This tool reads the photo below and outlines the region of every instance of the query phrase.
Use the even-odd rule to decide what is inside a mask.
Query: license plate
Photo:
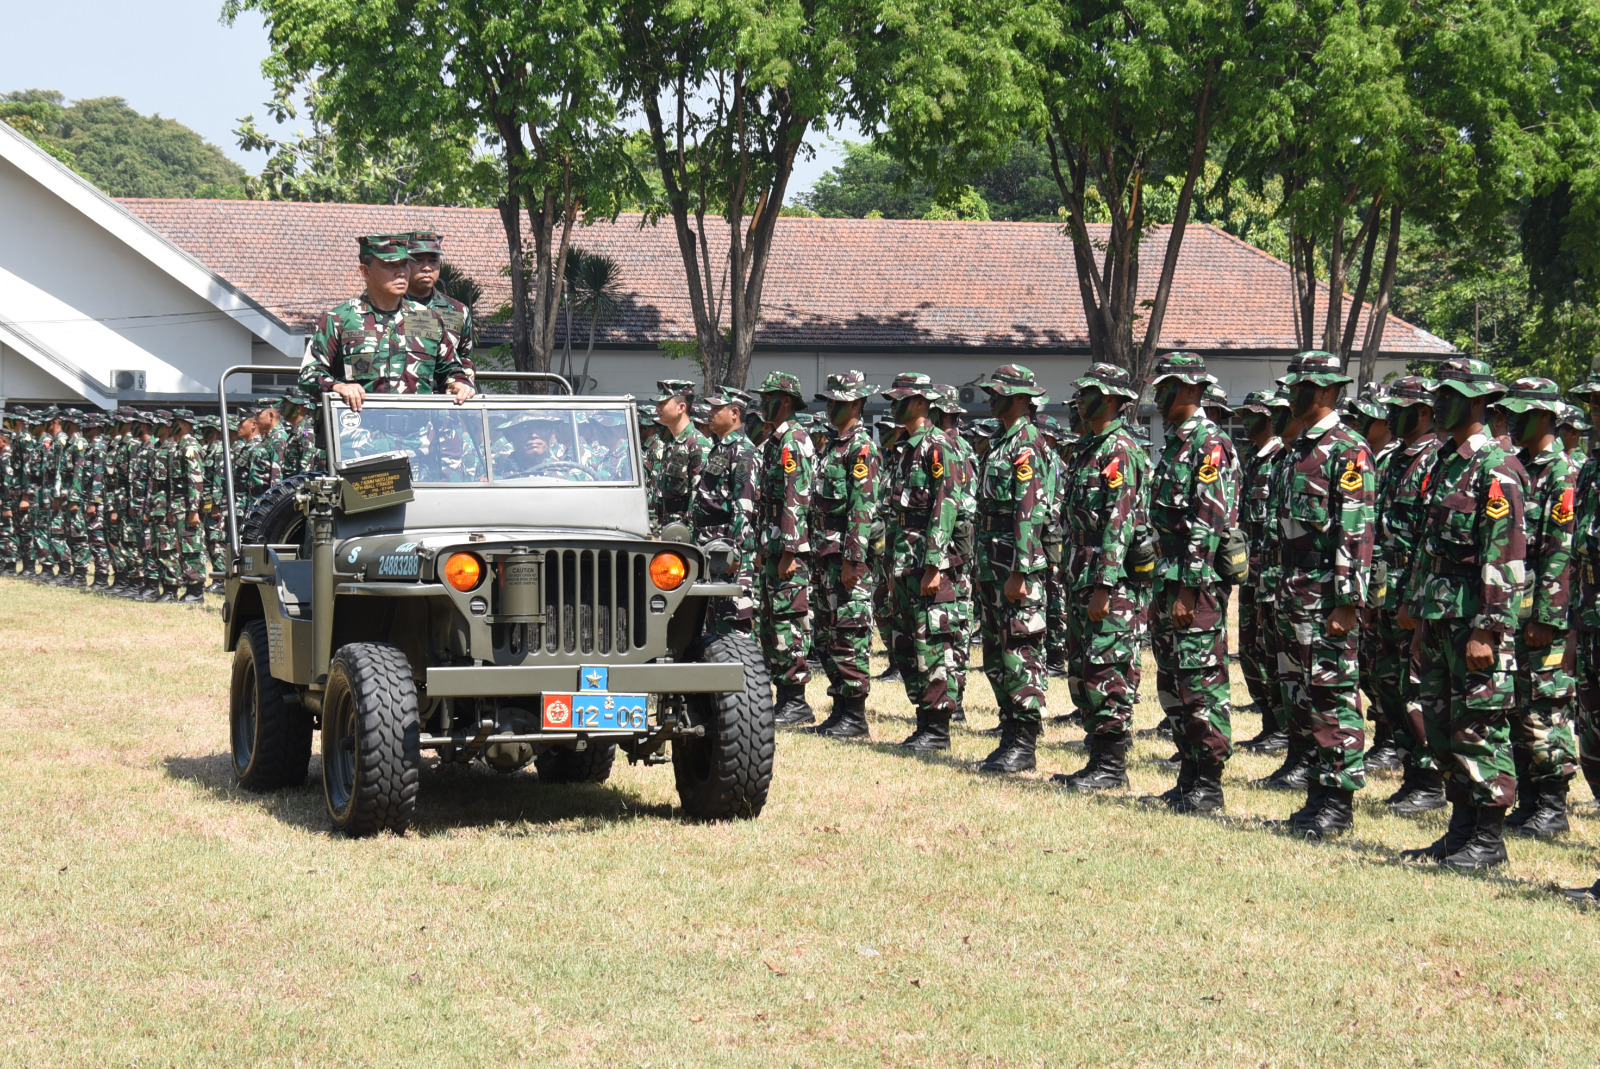
[[[640,694],[620,694],[603,691],[584,691],[574,694],[544,694],[542,701],[542,725],[545,730],[594,732],[617,731],[642,731],[648,727],[647,696]]]

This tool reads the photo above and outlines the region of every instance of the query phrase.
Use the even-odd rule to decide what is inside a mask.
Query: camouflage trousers
[[[1509,712],[1514,701],[1516,665],[1514,644],[1508,635],[1498,643],[1491,666],[1482,672],[1468,669],[1466,646],[1472,631],[1470,618],[1419,621],[1420,647],[1411,664],[1412,683],[1420,697],[1429,745],[1445,777],[1446,793],[1452,803],[1490,808],[1511,806],[1516,791],[1509,728]]]
[[[180,519],[175,531],[176,539],[177,564],[179,579],[184,585],[191,586],[204,584],[209,569],[205,545],[205,535],[202,523],[190,527]]]
[[[159,514],[147,525],[146,534],[147,555],[146,560],[146,574],[151,580],[161,582],[169,586],[175,586],[178,581],[178,554],[177,531],[165,514]]]
[[[87,519],[87,537],[90,562],[93,566],[97,582],[106,582],[112,568],[112,564],[104,509],[97,509],[95,514]]]
[[[1046,593],[1046,653],[1049,660],[1066,661],[1069,655],[1069,620],[1072,602],[1072,596],[1062,566],[1050,565],[1047,570]]]
[[[1398,608],[1378,610],[1374,629],[1368,643],[1374,648],[1371,669],[1373,684],[1367,693],[1376,695],[1381,716],[1393,732],[1395,745],[1408,767],[1425,770],[1438,769],[1438,762],[1430,750],[1422,710],[1421,696],[1416,691],[1410,669],[1410,647],[1413,633],[1400,627],[1398,620]]]
[[[866,570],[852,590],[845,590],[842,574],[844,559],[842,554],[832,554],[819,561],[819,580],[814,590],[815,627],[813,641],[829,683],[829,693],[836,697],[865,697],[870,691],[870,652],[873,621],[874,577],[870,569]]]
[[[1524,628],[1516,636],[1515,700],[1510,713],[1510,734],[1518,779],[1533,785],[1565,785],[1576,774],[1576,744],[1572,723],[1575,686],[1571,670],[1571,635],[1559,630],[1548,647],[1529,647]]]
[[[151,547],[147,543],[148,532],[144,522],[131,513],[122,515],[122,524],[124,553],[128,560],[128,578],[143,581],[153,580],[157,577],[152,571]]]
[[[1171,620],[1171,609],[1182,587],[1166,580],[1158,584],[1151,604],[1151,646],[1157,666],[1157,694],[1163,710],[1175,721],[1175,741],[1183,756],[1207,765],[1225,762],[1231,754],[1231,712],[1227,666],[1226,589],[1220,584],[1207,584],[1197,588],[1193,619],[1188,627],[1177,628]]]
[[[1580,631],[1572,634],[1577,644],[1576,668],[1577,724],[1577,738],[1580,767],[1593,794],[1600,799],[1600,631]]]
[[[1022,599],[1011,602],[1004,594],[1005,578],[978,582],[979,621],[983,650],[985,674],[993,689],[1002,722],[1037,723],[1042,721],[1047,684],[1044,660],[1045,612],[1046,594],[1043,574],[1027,576]]]
[[[875,582],[873,596],[873,615],[879,636],[891,665],[903,669],[898,653],[895,632],[895,613],[893,605],[894,579],[885,565],[880,561],[875,568]]]
[[[761,579],[766,601],[758,622],[758,633],[766,662],[774,684],[802,686],[811,679],[807,661],[811,640],[808,619],[810,611],[811,563],[807,556],[796,557],[797,568],[792,576],[784,579],[777,574],[779,554],[773,553],[763,561]]]
[[[82,505],[69,505],[63,512],[63,528],[67,549],[68,560],[73,570],[80,573],[87,570],[92,560],[92,552],[88,529],[88,519]]]
[[[1110,591],[1109,614],[1097,623],[1090,618],[1089,607],[1095,588],[1074,591],[1068,613],[1067,666],[1068,686],[1074,705],[1082,714],[1085,734],[1123,739],[1129,730],[1140,673],[1140,653],[1144,615],[1143,592],[1121,584]]]
[[[1305,755],[1309,763],[1308,774],[1324,787],[1353,792],[1365,786],[1365,729],[1358,702],[1360,627],[1338,637],[1327,632],[1326,612],[1314,606],[1296,606],[1297,611],[1275,613],[1280,636],[1277,672],[1284,685],[1291,733],[1299,738],[1298,752]]]
[[[52,510],[47,512],[43,511],[36,515],[34,523],[34,543],[35,555],[47,572],[56,564],[66,570],[70,558],[65,537],[65,529],[59,513]]]
[[[1252,586],[1243,586],[1239,592],[1239,656],[1241,671],[1252,699],[1263,717],[1264,724],[1282,729],[1280,701],[1277,684],[1272,678],[1268,668],[1275,663],[1270,654],[1266,626],[1257,620],[1257,590]]]
[[[207,554],[214,571],[226,571],[228,537],[225,514],[218,511],[207,515],[205,522],[205,533]],[[746,633],[750,630],[747,626]]]
[[[971,650],[976,628],[976,616],[971,568],[960,567],[954,570],[953,580],[957,593],[957,600],[951,611],[954,615],[954,633],[949,652],[950,687],[955,704],[959,707],[963,704],[971,658]]]
[[[956,709],[958,695],[951,688],[950,650],[958,622],[958,595],[950,572],[941,572],[938,592],[931,596],[923,593],[921,587],[922,572],[896,576],[890,601],[895,615],[894,631],[899,647],[896,652],[908,698],[917,710],[946,716]]]
[[[0,516],[0,564],[8,573],[19,558],[20,554],[16,531],[16,521],[14,515],[10,517]]]

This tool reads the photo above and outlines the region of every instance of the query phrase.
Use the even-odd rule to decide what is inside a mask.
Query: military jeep
[[[224,449],[229,546],[223,615],[226,648],[234,654],[229,710],[234,777],[247,790],[266,790],[304,783],[314,734],[319,738],[326,810],[335,829],[354,836],[407,829],[415,810],[424,750],[453,766],[478,762],[506,774],[532,765],[542,783],[603,782],[619,750],[633,763],[672,764],[684,814],[704,821],[756,817],[766,800],[775,752],[771,684],[759,650],[747,636],[704,636],[707,599],[739,591],[711,577],[727,574],[731,546],[696,546],[680,525],[651,536],[634,403],[627,398],[567,394],[484,394],[458,406],[450,396],[370,394],[357,412],[335,394],[324,394],[317,418],[330,472],[287,478],[239,515],[230,446]],[[531,377],[504,372],[481,379]]]

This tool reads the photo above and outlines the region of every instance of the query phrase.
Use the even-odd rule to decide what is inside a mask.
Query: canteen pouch
[[[1367,605],[1386,609],[1386,604],[1388,589],[1388,564],[1384,561],[1375,559],[1371,566]]]
[[[1128,549],[1124,557],[1124,569],[1129,583],[1140,585],[1149,585],[1153,581],[1158,554],[1158,545],[1154,533],[1149,527],[1141,525],[1136,528]]]
[[[1052,567],[1060,565],[1064,556],[1065,534],[1064,528],[1058,523],[1052,523],[1046,526],[1041,541],[1047,560]]]
[[[956,554],[964,561],[973,561],[975,552],[975,524],[971,519],[962,518],[957,521],[954,534],[953,545]]]
[[[1241,586],[1249,579],[1249,545],[1245,532],[1240,527],[1231,527],[1219,546],[1215,561],[1215,568],[1222,583],[1231,586]]]

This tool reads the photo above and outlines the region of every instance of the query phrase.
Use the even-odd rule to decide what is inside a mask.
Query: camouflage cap
[[[362,260],[373,258],[388,262],[398,262],[410,260],[407,236],[398,234],[378,234],[358,237],[359,256]]]
[[[745,426],[753,428],[757,426],[764,425],[767,421],[765,416],[758,405],[753,405],[746,408],[743,419]]]
[[[442,255],[442,235],[432,231],[414,231],[405,235],[407,249],[410,256],[414,258],[418,255],[425,254]]]
[[[706,403],[714,407],[720,407],[728,405],[736,405],[747,411],[755,408],[757,403],[755,397],[746,391],[735,387],[724,385],[713,390],[705,399]]]
[[[1272,408],[1289,407],[1289,401],[1275,391],[1254,391],[1249,393],[1241,404],[1235,407],[1235,412],[1251,412],[1270,416]]]
[[[1586,381],[1575,386],[1568,390],[1568,395],[1576,399],[1582,399],[1586,405],[1592,395],[1600,392],[1600,358],[1591,367]]]
[[[918,372],[906,372],[896,376],[889,388],[880,395],[891,401],[914,397],[922,397],[933,403],[940,395],[939,389],[927,374]]]
[[[1511,383],[1505,395],[1497,402],[1497,406],[1513,413],[1521,413],[1531,411],[1547,411],[1559,418],[1563,404],[1560,399],[1560,388],[1555,382],[1547,378],[1530,376],[1518,378]]]
[[[826,389],[814,395],[819,400],[846,402],[865,399],[876,392],[876,388],[867,384],[865,375],[861,371],[853,369],[828,375]]]
[[[890,414],[886,413],[879,416],[875,421],[875,426],[881,429],[892,430],[896,430],[900,428],[900,424]]]
[[[690,407],[690,418],[692,422],[699,424],[708,423],[711,417],[712,406],[703,401],[693,403]]]
[[[677,379],[665,379],[657,381],[658,394],[653,398],[656,404],[675,399],[681,399],[689,404],[693,403],[696,386],[691,380]]]
[[[1387,400],[1387,392],[1380,383],[1368,382],[1363,386],[1359,396],[1346,401],[1343,407],[1346,412],[1352,415],[1357,415],[1374,420],[1388,420]]]
[[[291,386],[284,393],[281,399],[282,407],[309,407],[312,398],[299,386]]]
[[[61,418],[61,410],[58,406],[50,405],[38,410],[34,414],[34,419],[38,422],[46,423]]]
[[[275,409],[279,406],[282,398],[278,396],[262,396],[254,400],[258,410]]]
[[[1193,384],[1214,383],[1218,380],[1207,372],[1204,358],[1196,353],[1179,351],[1168,354],[1159,361],[1149,380],[1149,384],[1154,386],[1169,378],[1175,378],[1184,383]]]
[[[1323,387],[1348,385],[1354,380],[1344,373],[1342,362],[1337,355],[1321,350],[1311,350],[1295,354],[1290,360],[1283,384],[1292,387],[1307,381]]]
[[[1229,405],[1227,396],[1218,383],[1214,381],[1206,384],[1201,403],[1204,408],[1221,409],[1231,414],[1234,409]]]
[[[1445,360],[1438,365],[1434,391],[1448,387],[1470,398],[1484,397],[1492,403],[1505,393],[1505,387],[1495,380],[1492,369],[1487,362],[1469,357],[1456,357]]]
[[[935,384],[934,389],[938,392],[938,397],[930,403],[930,408],[947,415],[957,415],[966,414],[967,410],[959,403],[959,390],[947,384]]]
[[[228,421],[229,431],[236,432],[240,429],[241,423],[240,418],[235,414],[230,414]]]
[[[172,411],[171,417],[173,421],[181,420],[189,423],[194,424],[196,417],[192,411],[186,408],[177,408]]]
[[[81,425],[84,418],[84,413],[77,409],[68,407],[58,410],[57,416],[62,422],[77,425]]]
[[[173,417],[173,413],[169,410],[162,409],[154,411],[153,415],[156,422],[164,424],[172,422]]]
[[[1432,391],[1435,385],[1432,380],[1416,375],[1407,375],[1397,380],[1389,386],[1386,392],[1386,404],[1390,406],[1408,407],[1419,404],[1433,405]]]
[[[1073,384],[1080,392],[1086,389],[1095,389],[1103,394],[1122,397],[1131,400],[1136,400],[1139,392],[1133,388],[1131,378],[1127,370],[1117,365],[1106,362],[1096,362],[1091,365],[1086,374],[1075,380]]]
[[[1581,433],[1588,433],[1592,428],[1592,424],[1583,411],[1575,406],[1563,402],[1558,418],[1558,426],[1568,427]]]
[[[768,374],[761,385],[754,392],[761,394],[786,394],[795,398],[797,411],[805,409],[809,406],[801,392],[799,379],[793,373],[774,371]]]
[[[1020,395],[1041,397],[1046,393],[1038,383],[1034,372],[1026,366],[1015,364],[1007,364],[998,368],[986,379],[975,384],[991,393],[1006,397]]]
[[[639,426],[645,428],[652,428],[658,426],[655,414],[652,410],[643,407],[635,408],[636,420]]]
[[[1063,433],[1063,429],[1059,421],[1052,415],[1041,413],[1035,416],[1034,425],[1037,429],[1056,438],[1060,438]]]

